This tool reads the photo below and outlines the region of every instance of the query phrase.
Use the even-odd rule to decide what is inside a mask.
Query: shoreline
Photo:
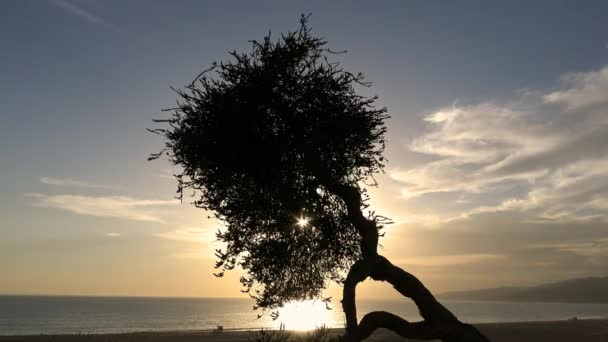
[[[522,342],[541,341],[561,342],[572,341],[608,341],[608,318],[598,318],[594,319],[574,319],[554,321],[535,321],[519,322],[485,323],[473,324],[494,342],[518,341]],[[142,341],[151,342],[211,342],[220,341],[241,342],[252,341],[260,329],[226,329],[221,332],[214,330],[147,331],[115,333],[69,334],[12,335],[0,335],[0,342],[40,342],[44,341],[89,342],[138,342]],[[404,339],[387,330],[381,329],[373,334],[368,341],[404,341]],[[343,332],[343,328],[330,328],[330,336],[338,336]],[[308,331],[290,331],[295,335],[303,335]]]
[[[34,333],[6,335],[0,334],[0,342],[5,338],[44,336],[103,336],[105,335],[110,336],[136,334],[191,334],[246,333],[255,333],[262,330],[267,331],[276,331],[280,329],[273,327],[260,327],[238,328],[228,328],[224,327],[222,331],[213,328],[191,329],[146,330],[121,331],[109,332],[89,332],[67,333]],[[596,317],[575,317],[567,319],[557,320],[521,321],[487,322],[474,323],[468,322],[462,322],[476,326],[512,325],[539,324],[544,324],[579,321],[604,321],[608,324],[608,316]],[[313,330],[298,330],[284,329],[287,331],[298,334],[309,332]],[[344,329],[340,327],[325,327],[332,331],[340,331]]]

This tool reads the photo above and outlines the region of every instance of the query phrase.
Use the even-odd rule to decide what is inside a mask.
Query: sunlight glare
[[[309,223],[310,219],[306,217],[302,216],[300,216],[297,220],[297,225],[302,228],[306,227]]]
[[[287,330],[296,330],[300,331],[305,330],[311,330],[324,325],[330,325],[332,311],[326,309],[325,303],[321,301],[306,300],[301,302],[290,302],[285,304],[279,311],[279,315],[278,322],[284,324]]]

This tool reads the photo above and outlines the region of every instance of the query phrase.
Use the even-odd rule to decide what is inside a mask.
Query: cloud
[[[581,256],[589,258],[589,261],[596,262],[601,262],[597,259],[608,257],[608,238],[598,238],[600,239],[570,242],[564,242],[541,244],[530,245],[529,248],[545,249],[550,248],[566,252],[570,252]]]
[[[208,259],[213,257],[213,249],[206,248],[211,244],[216,241],[216,238],[213,229],[209,229],[185,227],[182,228],[155,234],[156,237],[168,240],[186,243],[194,247],[183,247],[181,245],[178,252],[168,255],[173,258],[182,259]]]
[[[107,217],[149,222],[164,223],[163,219],[158,215],[158,211],[150,208],[161,206],[169,206],[178,204],[179,202],[175,200],[154,200],[138,199],[125,196],[90,196],[66,194],[54,195],[50,195],[36,193],[25,195],[36,200],[32,205],[43,207],[61,209],[82,215],[101,217]]]
[[[154,236],[161,238],[171,240],[188,242],[195,243],[207,243],[211,242],[216,239],[213,231],[199,228],[183,228],[156,234]]]
[[[607,275],[608,265],[608,231],[605,224],[594,221],[582,221],[575,224],[549,221],[522,222],[520,215],[509,211],[492,213],[481,213],[462,219],[445,222],[440,229],[426,229],[417,224],[399,224],[390,234],[388,239],[381,241],[384,248],[382,253],[390,256],[394,263],[420,277],[431,287],[439,291],[515,285],[524,286],[579,277]]]
[[[465,254],[437,255],[422,257],[413,257],[393,260],[393,262],[400,264],[411,266],[415,265],[420,266],[447,266],[471,264],[475,264],[504,258],[504,255],[498,254],[480,253],[478,254]]]
[[[425,118],[427,125],[425,132],[412,140],[408,147],[411,152],[430,156],[431,160],[408,169],[395,168],[389,171],[390,177],[401,185],[401,196],[412,201],[426,195],[442,193],[452,194],[460,200],[457,204],[464,208],[458,218],[464,218],[479,214],[508,211],[519,213],[524,220],[564,221],[599,220],[608,221],[608,105],[608,66],[596,71],[571,74],[562,77],[563,89],[548,93],[530,92],[505,104],[487,102],[466,106],[453,106],[436,111]],[[484,203],[490,197],[494,204]]]
[[[122,32],[122,30],[112,23],[97,16],[77,6],[72,3],[65,0],[50,0],[50,3],[62,9],[67,12],[80,18],[83,20],[92,24],[98,25],[115,32]]]
[[[90,188],[106,189],[115,190],[120,188],[116,186],[114,186],[101,184],[89,182],[81,181],[70,179],[62,179],[50,177],[42,177],[40,180],[42,183],[50,185],[65,186],[75,187]]]
[[[122,234],[113,232],[109,232],[105,234],[106,236],[111,237],[117,237],[122,236],[120,235]]]
[[[432,288],[438,291],[515,285],[524,286],[581,277],[607,275],[608,265],[608,95],[608,66],[594,71],[567,74],[550,90],[520,92],[510,99],[501,101],[485,101],[464,105],[451,105],[426,115],[423,122],[425,129],[407,143],[406,159],[418,162],[408,167],[388,169],[389,184],[395,184],[398,191],[390,189],[402,201],[385,201],[384,209],[388,207],[397,211],[398,223],[387,227],[387,240],[380,240],[384,247],[383,254],[390,255],[396,264],[419,276]]]
[[[563,105],[569,110],[574,110],[591,106],[608,103],[608,97],[605,95],[608,94],[608,66],[597,71],[591,72],[570,73],[562,76],[562,82],[564,83],[565,89],[546,94],[543,98],[546,103],[553,103]]]
[[[162,169],[160,173],[157,175],[161,178],[171,179],[174,180],[175,178],[174,174],[176,173],[173,169],[169,168],[164,168],[166,169]]]

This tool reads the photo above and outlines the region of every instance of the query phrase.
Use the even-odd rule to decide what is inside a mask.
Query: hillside
[[[596,303],[608,303],[608,277],[590,277],[588,278],[581,278],[529,287],[506,287],[482,289],[466,291],[458,291],[442,293],[438,297],[445,299],[474,300],[497,301],[544,302],[573,302]]]

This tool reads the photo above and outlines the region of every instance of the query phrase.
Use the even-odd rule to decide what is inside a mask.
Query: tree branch
[[[430,291],[426,288],[420,280],[413,275],[394,265],[383,256],[378,256],[377,261],[374,265],[370,275],[374,280],[385,281],[389,282],[396,290],[404,296],[412,299],[417,306],[422,317],[427,321],[435,323],[450,323],[459,320],[450,311],[437,301]]]
[[[385,328],[393,331],[403,337],[424,340],[440,339],[445,342],[489,342],[489,339],[479,332],[474,326],[462,323],[448,309],[438,302],[429,290],[425,287],[421,281],[411,274],[394,265],[381,255],[371,258],[365,258],[358,261],[351,267],[344,284],[342,305],[346,318],[346,332],[345,341],[359,341],[368,337],[378,328]],[[369,276],[376,280],[389,282],[398,292],[414,301],[425,321],[411,323],[391,313],[385,312],[373,312],[365,315],[361,321],[357,324],[356,300],[356,286]]]
[[[391,313],[382,311],[369,312],[364,316],[359,325],[359,339],[363,340],[371,335],[376,330],[380,328],[388,329],[403,337],[422,340],[430,340],[440,338],[439,332],[435,329],[427,322],[424,321],[411,323]]]
[[[381,327],[390,329],[401,335],[401,332],[410,332],[423,333],[430,338],[415,338],[426,339],[440,338],[443,342],[489,342],[489,339],[479,332],[474,326],[460,322],[455,315],[439,302],[418,278],[391,263],[382,256],[378,256],[372,267],[370,275],[372,279],[389,282],[398,292],[414,301],[418,308],[421,315],[425,321],[415,325],[389,313],[377,314],[366,320],[370,323],[364,323],[372,327],[381,323]],[[363,337],[364,330],[362,326],[366,318],[364,317],[359,326],[359,332]]]

